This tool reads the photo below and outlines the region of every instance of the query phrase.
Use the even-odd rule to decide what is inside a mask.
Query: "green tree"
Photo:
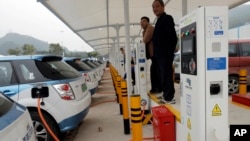
[[[88,57],[97,57],[98,53],[95,51],[91,51],[93,52],[89,52],[87,53]]]
[[[19,55],[21,52],[22,51],[18,48],[14,48],[16,49],[9,49],[8,52],[9,55]]]
[[[86,52],[70,52],[66,54],[68,58],[69,57],[74,57],[87,58],[88,56]]]
[[[47,51],[36,51],[36,54],[49,54],[49,52]]]
[[[24,44],[22,48],[23,52],[22,54],[25,55],[31,55],[36,53],[36,50],[34,46],[29,44]]]
[[[58,44],[51,43],[53,44],[50,44],[49,51],[50,54],[61,55],[62,55],[63,51],[63,48],[59,45],[61,44],[56,43]]]

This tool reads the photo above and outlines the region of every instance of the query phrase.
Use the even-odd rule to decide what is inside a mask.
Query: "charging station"
[[[135,93],[140,94],[141,98],[141,103],[142,109],[149,110],[149,98],[147,94],[147,72],[146,59],[146,55],[145,44],[143,43],[137,43],[135,49],[136,49],[135,53],[136,51],[135,61],[136,59],[135,70],[136,82],[135,89]]]
[[[180,79],[181,91],[180,101],[181,115],[181,130],[185,140],[190,141],[229,141],[228,108],[228,6],[208,6],[206,7],[200,7],[180,19],[181,51],[181,75]]]
[[[123,55],[120,51],[120,54],[118,56],[118,60],[119,60],[118,64],[119,68],[118,66],[119,74],[123,74],[125,70],[125,62],[124,57],[125,59],[124,53]]]

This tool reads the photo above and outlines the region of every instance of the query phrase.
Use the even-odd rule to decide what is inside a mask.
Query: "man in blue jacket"
[[[172,16],[165,13],[164,8],[164,2],[161,0],[154,0],[152,6],[154,14],[157,16],[157,22],[156,22],[154,31],[153,36],[153,42],[154,48],[153,55],[159,65],[159,73],[161,77],[161,84],[163,92],[163,98],[162,102],[166,103],[173,104],[175,103],[175,99],[174,97],[175,91],[173,77],[173,71],[172,67],[174,55],[175,50],[177,42],[177,37],[175,29],[175,24]]]

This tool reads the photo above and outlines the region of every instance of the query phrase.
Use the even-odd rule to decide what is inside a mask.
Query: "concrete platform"
[[[120,113],[119,105],[117,102],[115,93],[113,85],[109,71],[107,68],[104,74],[103,78],[97,91],[92,97],[92,106],[89,113],[86,118],[82,123],[79,128],[73,140],[76,141],[118,141],[130,141],[132,138],[132,130],[130,134],[124,134],[123,117]],[[229,96],[228,101],[228,105],[229,111],[228,115],[229,119],[229,124],[250,124],[250,107],[236,103],[232,102],[232,96]],[[143,125],[143,136],[144,140],[153,141],[153,128],[151,124],[146,124],[148,125]],[[175,96],[177,103],[172,105],[167,105],[178,113],[180,108],[180,100],[179,96],[180,92],[180,85],[175,82],[176,94]],[[150,95],[151,99],[157,103],[156,95]],[[179,122],[177,117],[175,122]]]
[[[240,94],[233,94],[232,97],[232,101],[246,106],[250,107],[250,94],[248,93],[244,95]]]

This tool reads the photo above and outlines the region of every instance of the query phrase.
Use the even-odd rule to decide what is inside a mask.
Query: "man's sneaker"
[[[166,104],[166,102],[163,98],[158,100],[160,101],[157,103],[162,104]]]
[[[160,98],[159,104],[175,104],[176,102],[175,98],[174,98],[170,101],[166,101],[163,97],[161,100]]]
[[[166,100],[166,104],[175,104],[176,102],[175,98],[171,99],[173,100],[167,101]]]

